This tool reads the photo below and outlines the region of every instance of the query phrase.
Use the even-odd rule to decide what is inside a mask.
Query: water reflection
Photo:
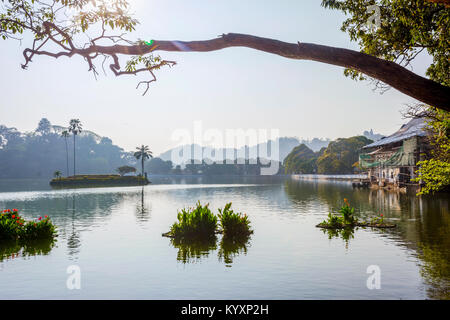
[[[136,207],[136,217],[137,221],[141,223],[146,222],[150,219],[151,208],[151,204],[150,206],[146,205],[144,195],[145,195],[144,191],[144,187],[142,187],[140,195],[140,201],[139,201],[137,206]]]
[[[356,228],[344,228],[342,229],[321,229],[323,233],[327,235],[328,239],[332,240],[334,238],[339,238],[343,240],[344,240],[346,248],[347,250],[349,247],[349,243],[350,239],[354,239],[354,235],[355,231]]]
[[[39,255],[48,255],[54,246],[56,241],[52,239],[47,240],[39,240],[23,242],[15,241],[4,241],[0,242],[0,263],[4,260],[15,259],[19,257],[27,258],[27,257]]]
[[[353,190],[350,184],[327,181],[316,182],[296,180],[289,180],[284,183],[285,191],[290,200],[295,203],[307,202],[319,198],[322,204],[328,207],[328,212],[336,212],[341,205],[343,198],[347,198],[355,210],[355,215],[360,219],[366,219],[383,214],[385,221],[397,224],[397,228],[380,230],[367,228],[370,232],[377,233],[394,240],[397,245],[402,246],[409,250],[418,258],[422,277],[427,285],[427,292],[430,299],[450,299],[450,194],[440,194],[418,197],[413,194],[406,194],[392,191],[363,189]],[[331,239],[339,238],[343,240],[347,249],[349,249],[350,240],[355,238],[355,232],[350,229],[341,230],[321,230]]]
[[[171,245],[178,249],[177,258],[178,261],[184,264],[191,263],[198,263],[204,258],[208,257],[213,251],[217,250],[218,237],[216,236],[210,238],[201,240],[197,239],[171,239]],[[242,254],[246,255],[248,251],[248,247],[250,246],[250,236],[238,238],[232,238],[224,236],[223,235],[219,243],[219,249],[217,253],[219,261],[224,263],[227,267],[231,267],[235,257]]]
[[[210,238],[201,240],[193,239],[171,239],[171,245],[178,249],[177,260],[185,264],[188,263],[195,263],[200,261],[202,257],[206,257],[209,256],[210,252],[217,249],[217,237],[215,236]]]
[[[241,238],[232,238],[224,236],[220,243],[220,248],[218,254],[219,261],[223,261],[227,267],[231,267],[232,262],[233,264],[233,259],[237,256],[242,254],[246,255],[250,244],[250,236],[246,236]]]

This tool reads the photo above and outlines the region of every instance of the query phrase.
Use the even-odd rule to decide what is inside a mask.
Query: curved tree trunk
[[[450,111],[450,87],[444,86],[438,83],[420,76],[395,63],[352,50],[308,43],[289,43],[271,39],[242,34],[229,33],[213,40],[193,41],[186,42],[180,41],[171,41],[155,40],[152,46],[144,45],[132,45],[94,46],[83,49],[77,49],[71,54],[79,54],[84,55],[96,53],[134,55],[140,55],[155,51],[194,52],[209,52],[231,47],[245,47],[278,55],[291,59],[306,60],[311,60],[357,70],[369,76],[379,80],[395,88],[401,92],[426,104]]]

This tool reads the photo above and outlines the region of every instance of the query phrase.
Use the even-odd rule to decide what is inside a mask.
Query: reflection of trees
[[[144,187],[143,186],[141,192],[140,196],[140,200],[136,208],[136,217],[139,223],[140,222],[145,222],[149,220],[151,211],[151,207],[147,207],[146,203],[145,205],[144,191]]]
[[[177,260],[184,263],[193,263],[198,262],[201,258],[209,255],[209,253],[217,248],[216,241],[217,243],[217,236],[199,240],[197,239],[171,239],[171,243],[174,247],[178,249]]]
[[[194,263],[199,262],[203,257],[208,257],[211,252],[217,249],[217,243],[218,239],[216,236],[204,239],[179,239],[171,238],[171,244],[178,249],[177,260],[183,263]],[[235,257],[241,254],[247,254],[248,248],[250,245],[250,236],[248,236],[237,238],[232,238],[223,236],[219,244],[218,257],[219,261],[224,262],[227,266],[231,266]]]
[[[78,234],[75,227],[76,211],[76,202],[75,195],[73,195],[72,198],[72,207],[71,209],[72,213],[71,218],[72,216],[71,230],[70,234],[67,239],[67,246],[70,258],[76,258],[76,256],[80,251],[81,242],[79,232]]]
[[[354,211],[357,215],[368,208],[367,199],[368,190],[361,189],[353,190],[352,186],[348,182],[325,180],[301,180],[287,179],[284,184],[285,191],[291,201],[295,203],[305,203],[318,200],[329,207],[329,212],[336,211],[344,204],[343,199],[346,198],[356,210]]]
[[[420,245],[420,252],[419,257],[422,261],[421,270],[421,274],[428,286],[427,290],[429,298],[436,299],[443,299],[450,300],[450,261],[446,255],[438,248],[434,248],[427,245]]]
[[[347,250],[349,243],[350,239],[354,239],[354,233],[355,229],[353,228],[345,228],[341,229],[322,229],[323,233],[328,235],[328,237],[330,240],[334,238],[341,238],[345,243]]]
[[[243,253],[245,256],[247,253],[247,248],[250,244],[250,236],[241,237],[237,238],[232,238],[225,236],[221,239],[218,255],[219,261],[223,260],[225,264],[230,265],[233,263],[233,258]]]
[[[329,207],[330,211],[334,211],[342,205],[343,198],[347,198],[352,206],[356,208],[356,215],[361,219],[368,219],[382,213],[387,221],[391,221],[399,226],[393,229],[374,230],[371,232],[383,233],[384,236],[394,239],[396,244],[407,248],[418,256],[420,265],[422,277],[428,286],[428,294],[430,298],[439,299],[449,299],[450,275],[450,198],[448,194],[437,194],[426,197],[418,197],[413,194],[408,194],[383,190],[373,190],[353,189],[348,184],[325,181],[286,180],[285,185],[285,191],[291,201],[295,203],[313,201],[318,199]],[[349,240],[353,238],[353,234],[347,234],[345,230],[323,230],[331,238],[340,238],[345,241],[345,245],[349,246]]]
[[[54,246],[56,240],[50,239],[46,240],[38,240],[22,242],[20,241],[4,241],[0,242],[0,261],[3,261],[5,259],[12,259],[16,258],[20,256],[25,257],[40,255],[47,255],[51,251]]]

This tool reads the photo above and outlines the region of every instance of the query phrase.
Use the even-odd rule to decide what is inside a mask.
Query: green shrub
[[[210,211],[208,203],[204,206],[201,205],[200,200],[195,208],[183,209],[177,214],[178,221],[171,226],[170,232],[173,237],[178,238],[206,238],[214,236],[217,228],[217,217]]]
[[[345,225],[346,224],[352,225],[356,223],[357,223],[357,219],[354,217],[354,213],[355,209],[351,207],[347,199],[344,199],[345,205],[341,207],[342,208],[338,211],[342,214],[343,221]]]
[[[343,220],[341,217],[334,215],[331,213],[329,213],[328,216],[328,220],[324,221],[323,223],[330,227],[338,227],[342,226],[343,222]]]
[[[12,219],[9,219],[2,215],[0,218],[0,239],[3,240],[12,240],[16,239],[19,232],[18,231],[19,227],[16,221]]]
[[[350,205],[346,198],[344,199],[345,205],[340,208],[339,212],[341,216],[334,215],[331,213],[328,214],[328,219],[324,221],[318,225],[319,227],[334,228],[340,228],[353,227],[358,224],[358,219],[354,217],[354,208],[350,207]]]
[[[232,202],[225,205],[223,210],[219,208],[219,213],[220,225],[223,231],[225,237],[246,237],[254,232],[250,229],[250,222],[246,214],[242,215],[241,213],[235,213],[231,208]]]
[[[52,239],[56,234],[56,228],[48,217],[46,215],[43,220],[41,216],[37,221],[25,221],[20,215],[17,209],[10,210],[8,209],[3,211],[0,217],[0,239],[5,240],[27,240],[48,239]]]
[[[48,217],[36,222],[31,222],[33,221],[28,222],[24,225],[22,239],[45,239],[52,238],[56,233],[56,229]]]

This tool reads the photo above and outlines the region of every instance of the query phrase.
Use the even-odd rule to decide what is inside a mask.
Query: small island
[[[61,177],[55,178],[50,181],[50,185],[57,188],[72,187],[90,187],[113,186],[139,186],[148,185],[150,182],[146,176],[132,176],[110,175],[75,175],[77,176]]]
[[[136,173],[136,168],[128,165],[123,165],[115,170],[120,174],[100,174],[76,175],[76,169],[75,146],[74,149],[74,167],[73,169],[74,175],[65,177],[62,177],[62,174],[60,170],[54,171],[54,179],[50,180],[50,185],[54,188],[78,188],[122,186],[142,186],[147,185],[151,182],[147,179],[147,174],[144,170],[144,164],[145,160],[153,157],[152,154],[148,146],[142,145],[141,147],[137,147],[134,156],[137,160],[141,160],[142,172],[138,175],[126,175]],[[74,147],[75,145],[75,136],[81,132],[81,122],[77,119],[72,119],[68,130],[63,132],[63,137],[67,138],[69,134],[68,132],[72,132],[74,139]],[[68,152],[67,155],[67,172],[69,172],[68,165]]]

